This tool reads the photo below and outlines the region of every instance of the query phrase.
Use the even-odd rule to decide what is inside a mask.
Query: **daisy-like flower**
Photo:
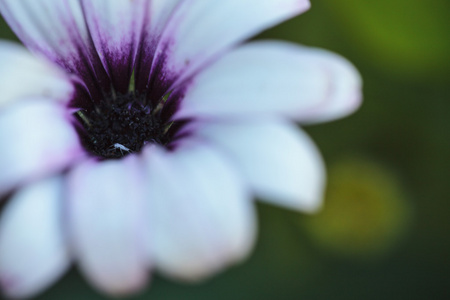
[[[274,41],[243,42],[253,35],[307,10],[310,4],[303,0],[0,0],[0,12],[33,55],[20,46],[7,42],[0,42],[0,196],[4,206],[0,220],[0,284],[9,297],[27,297],[42,291],[58,279],[74,261],[95,288],[110,294],[122,294],[138,291],[147,283],[152,270],[180,280],[199,280],[245,258],[254,242],[257,231],[253,198],[311,213],[320,207],[324,180],[324,166],[318,151],[307,135],[294,125],[332,120],[353,112],[360,104],[360,77],[352,65],[344,59],[327,51]]]

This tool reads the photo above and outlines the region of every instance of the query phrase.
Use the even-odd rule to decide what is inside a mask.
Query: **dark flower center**
[[[165,146],[171,141],[168,133],[172,123],[163,122],[160,116],[161,109],[164,102],[164,98],[155,108],[150,106],[144,95],[141,96],[133,92],[123,95],[113,95],[108,97],[92,108],[88,110],[83,109],[76,112],[75,116],[80,126],[77,126],[83,145],[89,152],[98,157],[105,159],[111,159],[120,158],[130,153],[139,152],[143,146],[149,143],[156,143]]]

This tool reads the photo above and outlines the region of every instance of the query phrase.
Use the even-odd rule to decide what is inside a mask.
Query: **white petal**
[[[16,34],[29,49],[45,56],[70,72],[78,75],[83,79],[93,98],[100,97],[99,85],[105,89],[110,88],[110,83],[90,37],[79,0],[0,0],[0,11],[5,19]]]
[[[82,6],[91,36],[102,61],[103,65],[107,71],[115,87],[120,93],[124,93],[128,92],[129,82],[133,69],[137,52],[140,45],[143,27],[150,11],[149,0],[120,1],[102,0],[93,1],[91,0],[82,0]]]
[[[279,114],[290,117],[303,122],[313,122],[324,121],[344,116],[354,111],[360,105],[361,83],[360,76],[354,67],[342,57],[324,50],[299,46],[288,42],[251,42],[230,53],[197,75],[187,92],[177,117],[234,115],[263,114]]]
[[[73,85],[63,72],[48,62],[43,59],[35,57],[23,47],[11,42],[0,41],[0,89],[1,93],[0,102],[0,108],[9,102],[35,96],[43,96],[53,99],[66,102],[70,100],[74,91]]]
[[[309,0],[245,0],[210,1],[198,0],[187,0],[180,3],[165,29],[159,45],[159,55],[152,71],[155,77],[162,72],[167,73],[165,77],[171,77],[181,75],[180,80],[184,79],[200,67],[212,60],[231,47],[260,32],[283,21],[301,13],[308,9],[310,5]],[[166,64],[163,71],[157,66]]]
[[[58,178],[51,178],[25,187],[10,199],[0,220],[0,284],[3,290],[9,297],[18,298],[29,297],[42,291],[59,278],[68,268],[70,264],[70,259],[63,231],[62,216],[62,180]]]
[[[197,134],[211,141],[228,152],[242,172],[256,193],[262,200],[303,211],[310,212],[316,211],[321,206],[325,177],[324,164],[318,150],[308,136],[296,126],[288,122],[273,120],[265,120],[263,121],[250,121],[204,124],[197,129]]]
[[[149,237],[150,255],[157,268],[166,275],[185,280],[197,280],[220,270],[226,266],[242,259],[248,254],[254,242],[256,222],[251,198],[240,179],[228,162],[214,151],[206,146],[185,146],[172,152],[163,152],[155,148],[145,151],[145,156],[148,178],[148,222],[151,232]]]
[[[179,4],[186,0],[151,0],[150,20],[149,25],[151,26],[147,29],[150,34],[157,36],[159,36],[164,29],[173,13]]]
[[[0,6],[1,12],[6,20],[22,41],[30,48],[45,54],[51,57],[55,61],[62,59],[69,59],[78,54],[77,46],[84,45],[88,39],[88,35],[81,9],[76,0],[64,0],[60,1],[50,0],[23,0],[19,1],[13,0],[0,0]]]
[[[111,294],[122,294],[132,292],[142,288],[147,279],[146,264],[146,259],[143,242],[143,217],[141,184],[136,157],[130,156],[121,160],[111,160],[102,162],[90,161],[83,164],[69,174],[68,183],[70,226],[76,255],[82,270],[96,287]]]
[[[144,91],[148,95],[150,99],[155,99],[155,101],[159,101],[160,97],[166,94],[172,82],[166,82],[165,72],[154,72],[154,76],[150,76],[157,48],[161,35],[170,19],[173,14],[179,6],[179,4],[186,0],[151,0],[150,3],[148,20],[144,24],[144,34],[142,35],[141,46],[135,68],[135,87],[137,91]]]
[[[361,76],[355,67],[346,59],[336,54],[322,49],[308,48],[304,47],[305,55],[309,59],[323,66],[328,77],[327,91],[328,93],[322,100],[319,105],[315,106],[310,110],[300,114],[297,118],[301,123],[306,124],[325,122],[341,118],[346,116],[352,113],[360,107],[362,99],[362,81]]]
[[[65,107],[45,99],[31,98],[26,100],[15,103],[0,112],[0,139],[2,143],[0,150],[0,195],[10,191],[19,185],[29,181],[33,181],[44,176],[61,171],[76,160],[83,152],[78,136],[70,122]]]

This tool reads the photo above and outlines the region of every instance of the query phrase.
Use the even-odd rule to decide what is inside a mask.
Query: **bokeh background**
[[[296,299],[450,299],[450,221],[449,217],[450,133],[450,0],[312,0],[312,9],[305,14],[269,30],[256,38],[280,39],[324,48],[337,52],[348,58],[359,68],[364,80],[364,104],[357,113],[345,119],[330,123],[306,127],[322,152],[328,167],[329,177],[324,210],[317,215],[309,216],[263,204],[258,204],[260,231],[256,248],[248,260],[200,284],[186,285],[155,276],[149,289],[142,294],[128,299],[170,300],[175,299]],[[56,285],[36,299],[75,300],[108,299],[92,290],[75,269]],[[16,38],[0,18],[0,39]]]

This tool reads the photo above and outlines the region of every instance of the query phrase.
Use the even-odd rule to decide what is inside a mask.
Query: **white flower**
[[[253,245],[257,228],[253,197],[310,213],[320,207],[325,174],[323,163],[314,143],[293,123],[315,123],[340,118],[355,110],[360,102],[360,77],[351,64],[344,59],[327,51],[274,41],[243,42],[250,37],[308,9],[308,0],[231,0],[223,1],[187,0],[0,0],[0,12],[35,57],[19,46],[6,42],[0,42],[0,197],[6,204],[0,219],[0,283],[5,293],[12,297],[26,297],[41,291],[56,281],[74,261],[94,286],[107,293],[120,294],[134,292],[145,285],[152,270],[183,280],[198,280],[246,257]]]

